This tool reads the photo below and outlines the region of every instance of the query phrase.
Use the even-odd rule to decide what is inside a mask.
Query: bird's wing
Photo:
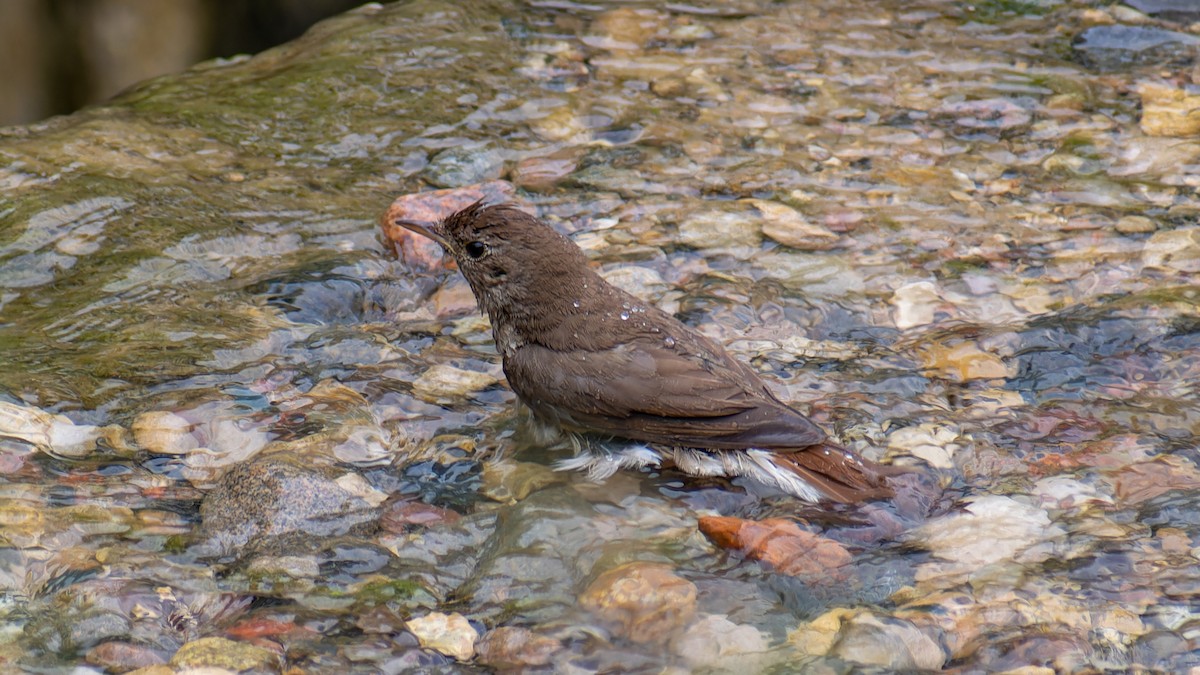
[[[559,351],[536,344],[525,344],[504,360],[506,373],[513,389],[536,413],[572,430],[600,432],[641,441],[713,449],[773,448],[778,449],[800,449],[822,442],[826,434],[801,414],[776,399],[753,371],[701,337],[693,334],[666,341],[661,335],[640,336],[603,351]]]

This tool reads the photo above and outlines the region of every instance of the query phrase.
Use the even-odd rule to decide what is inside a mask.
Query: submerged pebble
[[[784,204],[763,200],[755,199],[749,201],[762,216],[762,234],[777,242],[793,248],[804,250],[824,250],[834,247],[839,239],[837,234],[822,226],[811,222],[796,210]]]
[[[563,644],[558,640],[545,635],[540,635],[528,629],[514,626],[502,626],[491,630],[484,634],[475,645],[477,653],[476,661],[483,665],[498,669],[512,669],[545,666],[552,663],[556,653],[563,649]]]
[[[462,400],[498,382],[498,378],[489,373],[467,370],[448,365],[438,364],[425,371],[413,384],[413,392],[421,399],[431,403],[447,404]]]
[[[862,611],[851,616],[842,622],[832,648],[829,653],[858,664],[881,667],[891,670],[940,670],[948,660],[948,656],[938,642],[937,635],[931,636],[909,622],[893,618],[882,618]]]
[[[90,649],[85,656],[86,662],[103,669],[108,672],[123,673],[168,663],[166,659],[156,651],[146,646],[122,641],[113,640],[101,643]]]
[[[1156,232],[1145,244],[1142,255],[1142,260],[1147,266],[1159,267],[1191,273],[1200,271],[1200,228],[1192,227]]]
[[[422,647],[434,650],[461,661],[469,661],[475,654],[475,643],[479,636],[474,627],[461,615],[456,613],[446,614],[436,612],[410,619],[405,624],[406,628],[418,638]]]
[[[770,662],[768,638],[752,626],[736,624],[724,616],[708,615],[699,618],[681,635],[671,643],[672,650],[692,668],[716,671],[741,672],[758,669]]]
[[[1184,90],[1149,82],[1139,84],[1138,91],[1142,101],[1142,116],[1140,122],[1141,129],[1150,136],[1190,137],[1200,135],[1200,95],[1190,94]]]
[[[692,620],[696,611],[696,588],[694,584],[674,574],[666,565],[635,562],[623,565],[599,575],[578,598],[580,606],[594,615],[617,636],[637,644],[666,642]]]
[[[76,424],[64,415],[51,414],[37,408],[0,401],[0,437],[7,437],[25,442],[48,454],[76,458],[85,457],[96,450],[98,443],[103,442],[116,449],[127,449],[127,433],[122,427],[111,425],[104,427],[86,424]]]
[[[423,172],[427,180],[435,186],[445,188],[459,188],[497,179],[502,175],[505,161],[503,155],[495,149],[475,146],[471,147],[449,148],[432,157],[429,164]]]
[[[170,665],[174,668],[186,671],[198,669],[211,669],[220,671],[277,673],[282,671],[280,659],[278,655],[266,649],[254,645],[218,637],[206,637],[184,644],[171,658]]]
[[[1061,528],[1052,524],[1046,511],[1009,497],[990,495],[972,498],[962,511],[936,518],[913,530],[909,536],[912,543],[928,549],[939,561],[923,564],[917,571],[917,579],[930,579],[941,575],[956,576],[969,575],[975,578],[985,578],[988,566],[1009,561],[1031,564],[1048,558],[1065,534]]]
[[[682,244],[700,249],[740,247],[757,247],[761,239],[761,228],[752,214],[746,211],[701,211],[688,216],[679,224],[679,237]]]
[[[378,512],[374,504],[339,484],[337,471],[310,466],[285,457],[269,457],[237,465],[222,476],[217,486],[207,494],[200,508],[199,553],[211,557],[240,559],[252,553],[285,551],[290,548],[311,551],[318,538],[373,530]]]
[[[846,567],[851,561],[851,554],[839,543],[804,530],[790,520],[772,519],[752,521],[729,517],[709,516],[701,518],[698,524],[700,531],[717,545],[723,548],[740,550],[747,556],[765,563],[775,572],[801,578],[813,583],[842,582],[850,577]]]
[[[140,415],[133,421],[132,428],[134,439],[141,448],[157,453],[175,455],[186,453],[199,447],[199,442],[191,432],[195,425],[180,415],[167,411],[151,411]]]
[[[887,443],[890,449],[894,449],[923,460],[933,467],[940,469],[953,469],[955,457],[964,445],[960,441],[960,429],[953,426],[927,423],[915,426],[900,428],[889,434]]]
[[[146,83],[98,107],[0,133],[0,444],[0,587],[7,629],[0,661],[39,671],[134,667],[219,635],[257,671],[418,672],[466,667],[593,672],[958,669],[967,672],[1184,672],[1194,667],[1197,510],[1198,267],[1195,15],[1166,1],[872,4],[820,0],[590,7],[579,3],[368,5],[322,23],[288,46]],[[836,440],[904,469],[893,501],[811,510],[739,483],[686,479],[670,467],[624,470],[601,482],[552,468],[574,449],[526,429],[502,377],[489,323],[437,244],[395,224],[401,218],[430,224],[477,200],[515,201],[579,243],[604,277],[723,343]],[[428,649],[404,624],[433,616],[456,640]],[[728,518],[731,550],[715,546],[696,525]],[[240,667],[211,655],[156,671]],[[677,336],[656,336],[665,349],[687,348]],[[473,660],[465,643],[486,626]]]

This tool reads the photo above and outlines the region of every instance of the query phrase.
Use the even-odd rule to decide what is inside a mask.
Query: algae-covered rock
[[[206,637],[184,644],[170,660],[170,665],[178,669],[221,669],[235,673],[248,671],[257,672],[281,672],[280,658],[274,653],[261,647],[220,637]]]
[[[510,41],[494,30],[502,4],[422,3],[365,6],[319,24],[299,39],[256,56],[206,62],[180,75],[145,82],[103,105],[28,126],[0,129],[0,337],[6,366],[0,369],[0,391],[25,392],[47,401],[74,400],[91,407],[143,387],[210,372],[215,352],[250,348],[249,363],[284,346],[269,334],[281,324],[260,285],[298,270],[324,269],[358,259],[365,251],[378,250],[373,225],[391,197],[420,188],[417,173],[446,147],[423,148],[406,142],[440,125],[456,124],[483,102],[511,89],[516,58]],[[481,143],[496,136],[490,127],[473,133]],[[490,162],[469,174],[492,175],[496,165]]]

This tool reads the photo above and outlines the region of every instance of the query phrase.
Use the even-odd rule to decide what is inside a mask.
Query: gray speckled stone
[[[317,539],[348,534],[364,534],[374,529],[378,511],[361,498],[348,492],[334,481],[337,472],[331,469],[303,466],[297,461],[284,457],[270,457],[237,465],[221,478],[218,486],[205,497],[200,509],[202,520],[199,553],[204,556],[240,559],[251,553],[278,553],[290,550],[313,550]]]

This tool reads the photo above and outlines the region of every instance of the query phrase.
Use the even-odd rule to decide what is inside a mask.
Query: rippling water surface
[[[0,664],[29,671],[221,668],[251,672],[400,672],[414,670],[848,672],[943,668],[964,673],[1200,669],[1200,457],[1200,286],[1200,130],[1185,112],[1197,106],[1197,16],[1041,0],[1034,2],[749,2],[654,5],[556,2],[372,5],[322,24],[291,45],[147,83],[105,106],[0,134]],[[376,221],[397,195],[499,180],[512,184],[515,199],[573,237],[610,279],[727,345],[848,446],[926,477],[891,502],[823,511],[747,485],[688,480],[671,472],[621,473],[599,484],[549,468],[564,451],[533,438],[505,385],[489,330],[457,272],[398,259]]]

